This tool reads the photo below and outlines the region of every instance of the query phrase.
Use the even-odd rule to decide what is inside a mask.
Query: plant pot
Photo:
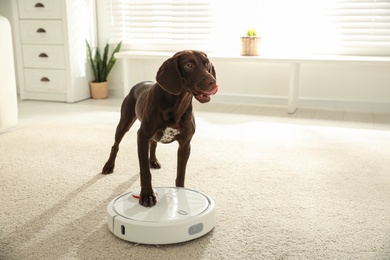
[[[258,50],[258,46],[260,41],[260,37],[250,37],[246,36],[248,37],[241,37],[241,55],[244,56],[257,56],[259,55]]]
[[[96,82],[90,81],[89,86],[90,84],[90,89],[92,98],[95,99],[104,99],[108,98],[108,81],[102,82]]]

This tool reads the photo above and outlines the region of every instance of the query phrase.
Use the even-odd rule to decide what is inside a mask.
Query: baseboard
[[[310,108],[314,109],[335,110],[344,111],[365,112],[386,113],[390,113],[390,102],[379,102],[359,101],[343,100],[321,99],[303,98],[299,98],[299,108]],[[252,95],[230,94],[222,94],[220,93],[213,97],[213,101],[215,102],[233,104],[258,105],[271,106],[280,106],[287,107],[287,103],[288,101],[287,97],[262,96]]]
[[[390,113],[390,102],[376,102],[360,100],[357,101],[353,100],[335,100],[317,99],[299,98],[299,107],[311,108],[333,110],[346,111],[374,113]]]
[[[299,98],[299,108],[307,108],[318,109],[333,110],[346,111],[363,112],[390,113],[390,102],[380,102],[358,101],[343,100],[321,99],[303,98]],[[258,105],[269,106],[278,106],[287,107],[287,97],[264,96],[256,95],[228,94],[219,93],[212,97],[213,102],[228,104]],[[119,88],[109,89],[109,97],[122,98],[124,97],[123,89]]]

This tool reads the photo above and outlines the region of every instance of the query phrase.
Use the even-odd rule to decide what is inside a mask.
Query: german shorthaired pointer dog
[[[120,120],[115,132],[115,142],[111,149],[109,158],[102,170],[103,175],[113,173],[116,158],[120,143],[125,134],[138,118],[141,122],[137,139],[141,189],[139,203],[146,207],[153,207],[157,202],[153,189],[150,168],[160,168],[161,166],[155,154],[157,142],[167,143],[178,141],[179,145],[178,152],[176,186],[184,188],[186,166],[190,153],[190,143],[195,130],[195,121],[193,113],[192,101],[193,97],[201,103],[206,103],[210,101],[210,96],[216,94],[218,87],[216,83],[216,75],[214,67],[205,53],[199,51],[188,50],[177,53],[162,64],[157,73],[156,79],[158,83],[150,82],[142,82],[135,85],[122,103]]]

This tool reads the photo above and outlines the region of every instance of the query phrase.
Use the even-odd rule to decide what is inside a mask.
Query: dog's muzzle
[[[218,85],[216,84],[214,84],[212,89],[208,91],[194,91],[193,94],[195,98],[196,99],[201,103],[206,103],[210,101],[211,99],[210,95],[215,95],[218,91]]]

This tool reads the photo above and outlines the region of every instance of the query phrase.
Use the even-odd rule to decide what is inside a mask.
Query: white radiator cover
[[[15,75],[14,62],[12,42],[12,36],[10,24],[8,20],[4,17],[0,16],[0,33],[1,37],[0,44],[0,55],[1,59],[0,62],[0,130],[11,127],[16,125],[18,120],[17,99],[17,95]]]

